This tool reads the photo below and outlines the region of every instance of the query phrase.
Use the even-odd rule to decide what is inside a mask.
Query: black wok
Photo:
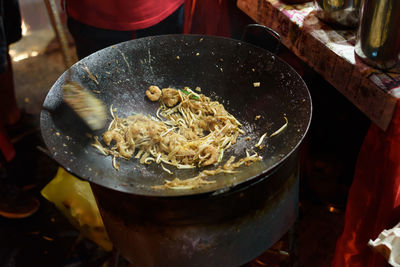
[[[301,142],[309,127],[311,115],[311,102],[309,93],[302,79],[291,67],[274,55],[263,49],[239,41],[223,38],[193,35],[170,35],[144,38],[123,43],[101,50],[83,59],[71,67],[73,80],[81,82],[86,88],[100,92],[96,95],[108,106],[112,105],[117,109],[116,114],[121,117],[134,113],[154,114],[159,104],[146,100],[145,91],[150,85],[180,88],[187,86],[194,88],[199,86],[204,94],[223,103],[228,111],[235,116],[244,125],[245,135],[239,137],[237,144],[225,153],[224,160],[228,159],[230,155],[243,156],[247,147],[249,151],[265,132],[269,135],[280,128],[285,122],[284,117],[288,119],[288,125],[284,131],[273,137],[265,139],[266,147],[262,150],[255,149],[264,159],[247,167],[239,167],[239,173],[231,174],[221,174],[210,178],[215,179],[216,183],[192,190],[154,190],[150,186],[163,184],[163,180],[178,177],[182,179],[193,177],[198,173],[198,169],[186,170],[179,170],[172,168],[174,175],[168,175],[158,164],[142,165],[134,159],[128,161],[119,159],[120,168],[117,172],[112,165],[112,158],[103,155],[91,145],[94,141],[86,134],[90,131],[77,116],[63,103],[61,86],[67,77],[66,72],[57,80],[46,97],[41,115],[41,129],[44,140],[53,157],[64,167],[76,176],[102,186],[119,191],[138,195],[157,196],[190,195],[202,193],[213,194],[248,184],[264,176],[293,153]],[[250,136],[252,141],[245,141],[245,136]],[[92,134],[101,136],[102,130]],[[257,115],[262,117],[258,120],[254,120]],[[253,85],[260,82],[259,88]],[[94,75],[91,78],[87,71]]]
[[[171,35],[139,39],[104,49],[80,61],[71,68],[73,74],[72,79],[79,81],[86,87],[100,92],[98,96],[107,104],[117,108],[117,115],[126,116],[134,112],[154,114],[159,104],[150,102],[145,98],[145,91],[149,85],[168,86],[179,88],[186,86],[201,87],[203,93],[224,103],[226,109],[243,123],[246,135],[239,138],[237,144],[225,153],[225,160],[232,155],[239,157],[245,154],[245,148],[250,149],[266,131],[269,136],[285,123],[284,116],[289,120],[288,126],[279,134],[265,140],[266,147],[258,152],[264,159],[247,167],[241,167],[239,173],[213,176],[217,183],[192,190],[153,190],[151,186],[163,184],[164,180],[176,177],[183,179],[195,176],[199,170],[175,170],[172,177],[155,164],[149,166],[141,165],[135,160],[120,160],[121,166],[118,172],[112,167],[111,158],[102,155],[90,144],[94,141],[84,134],[90,130],[62,103],[61,86],[67,77],[64,72],[51,89],[45,101],[41,115],[41,130],[45,141],[54,158],[71,173],[90,182],[106,228],[115,247],[123,256],[137,266],[239,266],[257,256],[278,240],[296,220],[298,201],[298,147],[307,132],[311,117],[311,99],[305,84],[294,70],[274,55],[260,48],[241,42],[229,39],[194,35]],[[245,136],[250,136],[252,141],[245,141]],[[90,79],[88,69],[94,76]],[[261,83],[258,88],[253,83]],[[101,131],[93,134],[101,136]],[[260,114],[260,120],[254,120]]]

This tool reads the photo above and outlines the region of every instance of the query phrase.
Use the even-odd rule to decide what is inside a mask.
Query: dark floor
[[[352,179],[352,170],[363,135],[368,124],[363,116],[332,88],[312,73],[307,80],[314,102],[314,118],[303,154],[306,159],[302,165],[300,214],[298,220],[297,266],[329,266],[334,253],[335,243],[343,228],[344,220],[343,210],[347,191]],[[79,232],[73,228],[62,214],[50,203],[40,195],[40,190],[55,176],[58,165],[37,147],[44,147],[41,139],[40,132],[26,137],[15,144],[18,156],[13,164],[13,176],[24,185],[35,185],[30,191],[40,199],[41,205],[39,211],[28,219],[11,220],[0,217],[0,266],[101,266],[110,256],[88,240],[79,240]],[[48,90],[64,70],[61,54],[57,49],[49,49],[40,55],[14,63],[16,91],[19,105],[28,113],[33,115],[37,123],[41,105]],[[270,252],[250,266],[285,266],[281,257],[273,257],[274,251]]]

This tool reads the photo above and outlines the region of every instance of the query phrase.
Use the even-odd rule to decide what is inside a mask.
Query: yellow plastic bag
[[[42,189],[41,193],[46,199],[55,204],[56,207],[65,215],[72,225],[78,229],[83,236],[93,241],[107,251],[112,251],[112,244],[109,239],[102,220],[94,197],[92,191],[88,182],[79,179],[69,173],[60,166],[54,179]]]

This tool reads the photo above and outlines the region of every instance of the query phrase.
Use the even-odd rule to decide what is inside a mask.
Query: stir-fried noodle
[[[162,169],[172,175],[174,170],[166,165],[182,169],[194,168],[220,164],[223,158],[224,151],[236,143],[238,136],[245,133],[241,129],[241,123],[233,116],[226,111],[223,105],[202,94],[198,94],[186,87],[182,90],[167,88],[161,90],[156,86],[151,86],[146,92],[147,97],[152,101],[159,101],[161,104],[154,117],[137,114],[122,119],[116,116],[112,107],[110,109],[113,119],[103,136],[103,140],[106,146],[102,145],[96,137],[93,145],[106,155],[113,155],[113,166],[118,170],[116,159],[120,157],[126,159],[137,158],[143,164],[150,164],[154,162],[160,165]],[[164,185],[155,186],[155,188],[190,189],[201,185],[216,182],[204,179],[208,176],[224,172],[233,173],[235,168],[243,164],[250,164],[262,158],[255,153],[250,156],[247,152],[247,156],[235,162],[235,158],[231,157],[225,164],[213,170],[203,170],[195,177],[184,180],[176,178],[172,180],[166,180]]]

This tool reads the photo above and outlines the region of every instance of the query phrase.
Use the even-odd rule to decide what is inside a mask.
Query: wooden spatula
[[[107,117],[107,113],[106,108],[103,102],[97,98],[79,83],[68,80],[62,87],[64,96],[64,100],[92,130],[99,130],[105,127]]]
[[[64,96],[64,100],[83,120],[92,130],[97,130],[102,129],[105,125],[107,116],[106,113],[106,108],[103,102],[97,98],[88,90],[79,83],[71,80],[71,70],[72,60],[68,50],[68,43],[64,29],[54,0],[45,0],[45,2],[50,19],[58,40],[60,44],[67,70],[67,79],[62,87]]]

